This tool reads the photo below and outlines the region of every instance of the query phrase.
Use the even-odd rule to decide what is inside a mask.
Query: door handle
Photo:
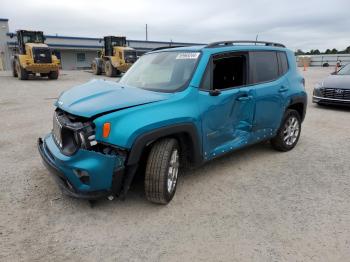
[[[279,92],[285,92],[289,90],[289,88],[284,86],[282,86],[279,90]]]
[[[246,101],[252,99],[252,96],[251,96],[245,95],[247,96],[241,96],[236,99],[238,101]]]

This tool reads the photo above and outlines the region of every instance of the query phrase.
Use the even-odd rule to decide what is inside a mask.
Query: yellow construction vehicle
[[[12,60],[12,72],[14,77],[18,77],[19,79],[24,80],[28,79],[29,75],[34,75],[39,74],[43,77],[47,77],[50,79],[57,79],[59,74],[59,68],[60,62],[58,58],[54,55],[52,53],[47,44],[45,44],[45,38],[42,31],[35,31],[19,30],[15,33],[17,34],[18,52],[14,56]],[[12,33],[11,37],[15,36]]]
[[[92,61],[92,70],[94,74],[99,75],[104,72],[107,76],[111,77],[120,75],[121,73],[126,72],[137,59],[136,50],[132,48],[126,46],[126,37],[106,36],[104,39],[104,48],[99,53],[98,57]]]

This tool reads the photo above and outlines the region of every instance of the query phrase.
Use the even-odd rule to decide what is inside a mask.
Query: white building
[[[307,57],[309,60],[309,66],[316,66],[320,67],[324,66],[328,63],[328,66],[335,66],[339,60],[342,65],[349,64],[350,62],[350,54],[321,54],[319,55],[305,55],[297,56],[297,61],[299,65],[299,66],[303,66],[301,62],[300,64],[299,62],[303,57]]]
[[[58,57],[61,61],[62,69],[69,70],[88,68],[90,68],[92,59],[97,56],[97,52],[102,49],[103,43],[102,38],[68,36],[50,35],[45,35],[46,39],[46,43]],[[10,70],[11,66],[11,58],[16,50],[16,36],[15,32],[10,32],[9,30],[8,19],[0,18],[0,70]],[[157,47],[176,45],[188,46],[189,45],[198,45],[198,43],[184,43],[176,42],[154,41],[133,40],[127,39],[127,44],[137,50],[138,56]],[[12,34],[14,37],[10,38]]]

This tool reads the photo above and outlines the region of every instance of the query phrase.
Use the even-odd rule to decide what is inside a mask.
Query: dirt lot
[[[225,156],[181,177],[176,195],[168,206],[158,206],[145,201],[142,186],[133,188],[125,201],[100,201],[91,209],[88,202],[63,196],[42,164],[36,148],[36,139],[50,131],[54,99],[64,90],[93,78],[89,72],[63,72],[58,81],[40,80],[20,81],[11,77],[9,72],[0,73],[0,193],[0,261],[348,261],[350,253],[350,110],[337,108],[315,106],[310,100],[313,85],[328,74],[332,69],[310,68],[305,74],[309,99],[309,103],[300,141],[295,149],[287,153],[274,152],[266,142]]]

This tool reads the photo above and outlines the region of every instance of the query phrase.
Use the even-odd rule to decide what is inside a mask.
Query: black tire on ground
[[[281,126],[278,131],[276,136],[272,139],[271,140],[271,144],[274,149],[285,152],[290,150],[294,148],[298,141],[300,136],[301,130],[301,118],[299,114],[296,110],[290,109],[288,109],[285,113],[282,122]]]
[[[17,60],[16,63],[16,69],[17,75],[20,80],[27,80],[29,76],[28,72],[23,68],[21,66],[19,62]]]
[[[115,77],[117,74],[117,70],[112,64],[109,60],[105,62],[105,72],[106,76],[113,77]]]
[[[49,79],[54,80],[58,79],[59,72],[57,71],[51,71],[48,75]]]
[[[102,71],[100,66],[98,65],[97,61],[93,61],[91,66],[92,68],[93,74],[97,75],[101,75]]]
[[[14,61],[12,61],[12,76],[14,77],[18,77],[17,71],[16,68],[16,62]]]
[[[176,139],[170,138],[166,138],[156,142],[152,147],[149,154],[146,167],[144,184],[146,197],[149,201],[159,204],[168,204],[172,199],[175,193],[176,189],[178,175],[179,165],[179,160],[180,150],[179,145]],[[171,174],[171,170],[176,171]],[[172,174],[177,174],[173,176]]]

